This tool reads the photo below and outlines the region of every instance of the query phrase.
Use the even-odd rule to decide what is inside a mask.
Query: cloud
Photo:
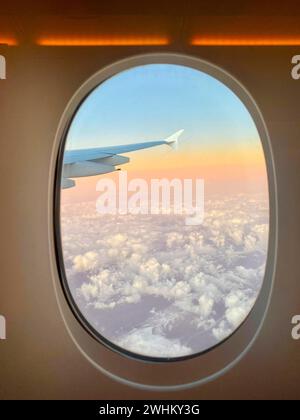
[[[198,301],[199,303],[200,313],[203,317],[207,317],[211,314],[214,304],[214,300],[210,297],[209,296],[204,294],[205,295],[200,296],[199,300]]]
[[[136,329],[121,337],[115,337],[115,343],[121,347],[133,352],[143,355],[149,355],[149,354],[153,357],[176,357],[192,353],[192,349],[185,345],[181,344],[179,339],[168,339],[161,335],[153,333],[152,327],[144,327],[146,328]]]
[[[238,306],[236,307],[230,308],[226,310],[226,318],[231,325],[235,328],[237,328],[245,318],[247,314],[246,308],[242,306]]]
[[[93,325],[97,325],[100,331],[104,330],[107,338],[133,351],[156,355],[164,346],[170,354],[182,355],[207,349],[232,333],[246,317],[253,306],[261,287],[264,275],[268,241],[268,209],[266,197],[241,195],[222,199],[212,199],[206,203],[204,224],[197,226],[186,226],[182,215],[144,215],[104,216],[96,213],[94,203],[80,203],[72,206],[68,205],[62,207],[62,240],[67,276],[74,298]],[[123,319],[131,318],[133,325],[121,326]],[[110,316],[111,327],[107,327],[107,316]]]
[[[228,322],[236,329],[246,317],[254,303],[254,297],[249,296],[249,291],[244,291],[238,290],[233,292],[226,296],[225,300],[225,304],[226,308],[225,316]]]
[[[82,272],[90,270],[96,267],[97,263],[98,255],[96,252],[90,251],[82,255],[78,255],[73,258],[73,266],[74,270],[78,272]]]
[[[227,322],[223,320],[219,323],[218,327],[212,329],[212,332],[218,343],[219,342],[221,341],[230,335],[232,331],[232,328],[226,323]]]

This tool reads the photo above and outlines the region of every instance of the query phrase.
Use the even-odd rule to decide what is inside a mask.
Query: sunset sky
[[[165,139],[177,130],[184,129],[176,151],[165,145],[150,149],[129,153],[130,162],[120,168],[127,171],[128,179],[137,178],[204,179],[204,218],[199,223],[188,225],[184,216],[171,211],[166,213],[104,214],[97,212],[95,204],[100,193],[96,189],[97,181],[106,177],[118,180],[119,172],[76,180],[76,187],[62,191],[61,210],[62,241],[67,279],[72,295],[82,314],[99,334],[120,347],[134,353],[154,357],[170,357],[185,356],[209,349],[230,335],[244,321],[254,304],[263,282],[268,243],[269,207],[266,170],[263,151],[257,131],[250,115],[238,98],[227,88],[215,79],[199,71],[176,65],[147,65],[123,72],[105,81],[85,101],[75,117],[67,138],[67,149],[104,147]]]
[[[72,124],[67,138],[66,149],[76,149],[136,143],[144,141],[164,139],[176,131],[183,128],[184,132],[179,141],[179,149],[175,152],[166,146],[129,153],[130,163],[120,168],[128,171],[129,177],[158,178],[164,177],[171,178],[175,177],[203,178],[212,192],[221,189],[236,189],[245,192],[259,189],[266,190],[266,171],[263,151],[255,125],[248,111],[235,94],[223,84],[214,78],[200,71],[179,65],[155,64],[136,67],[120,73],[104,82],[91,93],[80,108]],[[94,199],[95,187],[98,177],[76,180],[76,188],[63,192],[65,199],[77,197]],[[115,173],[104,176],[116,177]]]

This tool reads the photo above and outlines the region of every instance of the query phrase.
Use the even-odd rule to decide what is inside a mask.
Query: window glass
[[[214,347],[232,334],[244,321],[254,305],[263,283],[268,247],[269,215],[268,182],[263,148],[253,119],[239,98],[221,82],[205,73],[185,66],[170,64],[148,64],[129,69],[111,77],[95,88],[82,103],[74,116],[66,137],[61,174],[60,225],[65,287],[71,302],[90,330],[102,341],[117,349],[145,357],[170,359],[191,356]]]

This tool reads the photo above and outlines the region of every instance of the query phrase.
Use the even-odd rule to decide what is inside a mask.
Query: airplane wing
[[[135,151],[154,147],[165,144],[174,148],[176,148],[179,136],[181,135],[184,130],[180,130],[175,133],[166,139],[162,140],[116,146],[86,149],[70,150],[65,151],[63,163],[62,188],[70,188],[74,186],[75,182],[72,178],[91,176],[117,171],[116,165],[121,165],[130,161],[131,160],[127,157],[119,155],[121,153],[127,153]]]

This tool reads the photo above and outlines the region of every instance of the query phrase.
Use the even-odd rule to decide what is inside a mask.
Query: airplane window
[[[78,317],[92,335],[111,349],[136,357],[169,360],[191,357],[213,348],[229,337],[243,324],[257,300],[263,283],[267,259],[269,231],[269,192],[265,158],[261,140],[251,115],[241,100],[223,83],[202,71],[181,64],[143,64],[120,72],[102,82],[84,99],[73,117],[65,138],[61,165],[59,223],[62,259],[64,263],[63,285],[69,300]]]

